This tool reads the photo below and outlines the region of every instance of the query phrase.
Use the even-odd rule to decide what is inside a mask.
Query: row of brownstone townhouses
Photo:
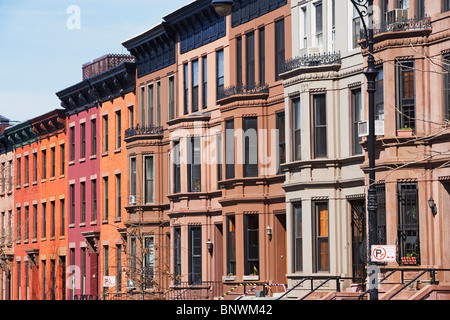
[[[130,54],[107,54],[81,66],[83,78],[56,93],[62,105],[38,117],[13,125],[5,113],[0,118],[0,300],[161,299],[165,300],[298,299],[370,299],[368,266],[376,266],[378,299],[450,299],[450,0],[375,0],[372,8],[362,6],[372,1],[332,0],[234,0],[230,13],[218,13],[210,0],[196,0],[162,18],[160,23],[121,43]],[[375,125],[375,168],[370,167],[368,128],[370,97],[373,97]],[[367,192],[371,188],[375,189],[376,230],[369,230]],[[368,93],[367,71],[371,57],[377,73],[374,96]],[[388,252],[374,265],[372,245]],[[373,37],[373,51],[367,44],[369,28]]]

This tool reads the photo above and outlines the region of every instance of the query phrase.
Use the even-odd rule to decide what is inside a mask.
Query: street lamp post
[[[369,101],[368,110],[368,114],[369,130],[368,139],[369,181],[367,199],[368,244],[368,270],[373,271],[376,264],[371,261],[370,254],[371,246],[376,244],[377,240],[377,196],[375,186],[375,102],[376,80],[378,73],[375,67],[373,31],[373,0],[350,0],[353,5],[359,14],[365,35],[365,44],[368,51],[367,68],[364,74],[367,81],[367,89]],[[212,0],[211,3],[218,15],[224,16],[230,13],[234,0]],[[378,296],[377,279],[371,275],[370,277],[369,292],[370,300],[378,300]],[[367,18],[368,25],[364,19]]]

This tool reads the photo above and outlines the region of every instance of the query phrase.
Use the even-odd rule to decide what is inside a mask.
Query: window
[[[255,85],[255,35],[253,31],[251,32],[246,34],[246,83],[247,87],[251,87]]]
[[[175,105],[174,94],[175,90],[174,85],[174,76],[170,76],[168,80],[169,84],[168,91],[169,96],[168,103],[169,116],[169,120],[173,119],[175,116]]]
[[[46,229],[47,221],[47,216],[46,207],[47,209],[46,203],[42,203],[42,237],[45,238],[47,234],[46,233],[47,227]]]
[[[425,9],[425,0],[416,0],[416,16],[418,19],[422,19],[425,18],[426,14]]]
[[[180,145],[179,141],[174,141],[173,144],[173,193],[181,193],[180,174],[181,174],[180,170],[181,166],[180,151]]]
[[[326,115],[326,111],[325,94],[319,94],[317,95],[313,95],[313,112],[314,120],[313,118],[314,128],[314,154],[315,158],[327,157],[327,136]]]
[[[385,22],[386,20],[386,13],[388,12],[389,8],[389,0],[380,0],[380,22]]]
[[[362,115],[363,111],[362,104],[361,89],[356,89],[351,91],[351,95],[352,117],[353,122],[352,139],[352,144],[353,146],[352,151],[354,155],[363,153],[362,145],[361,147],[360,143],[362,139],[358,134],[358,124],[362,119]]]
[[[108,152],[108,116],[106,115],[102,117],[103,121],[103,152]]]
[[[216,79],[217,77],[216,84],[216,96],[217,98],[222,91],[223,93],[224,87],[224,53],[223,49],[216,52]]]
[[[199,62],[200,61],[196,60],[192,62],[191,67],[191,74],[192,88],[191,92],[192,104],[192,112],[196,112],[198,111],[199,103]]]
[[[97,219],[97,181],[98,180],[94,179],[92,180],[91,181],[91,186],[92,198],[91,196],[92,204],[92,221],[96,221]]]
[[[128,127],[131,128],[135,127],[134,126],[134,107],[133,105],[128,107],[128,115],[129,123]]]
[[[285,116],[284,112],[280,112],[276,114],[276,120],[277,138],[278,146],[277,168],[277,173],[281,175],[281,165],[285,163],[286,161],[286,149],[285,128]]]
[[[376,81],[376,90],[374,95],[375,105],[375,120],[384,120],[384,83],[383,85],[384,79],[383,81],[384,75],[383,68],[382,66],[377,68],[378,73]]]
[[[145,156],[144,159],[144,182],[145,180],[144,189],[145,187],[144,194],[145,199],[144,203],[153,203],[154,201],[154,157],[152,156]]]
[[[143,85],[140,89],[140,104],[141,118],[140,120],[141,126],[145,126],[146,120],[145,113],[146,115],[145,97],[145,88]]]
[[[183,74],[184,78],[183,79],[184,97],[184,114],[188,114],[189,112],[189,100],[188,77],[188,63],[185,63],[183,66]]]
[[[21,207],[17,208],[17,240],[21,240],[22,236],[22,224]]]
[[[73,127],[70,127],[70,136],[71,142],[70,157],[70,161],[74,161],[75,159],[75,127],[71,126]]]
[[[304,6],[300,8],[300,17],[301,21],[300,34],[300,49],[306,49],[308,46],[307,26],[307,8],[308,7]]]
[[[118,174],[115,176],[116,180],[116,218],[121,218],[121,176],[122,175]]]
[[[22,272],[21,267],[21,263],[19,260],[17,263],[17,286],[18,300],[21,300],[21,274]]]
[[[119,111],[117,112],[116,113],[116,149],[120,149],[121,147],[122,136],[121,135],[121,121],[122,123],[121,116],[121,112]]]
[[[397,115],[398,129],[408,128],[415,129],[415,94],[414,63],[413,61],[397,61],[396,65],[397,73],[397,98],[398,110],[399,110]]]
[[[443,0],[442,3],[442,11],[445,12],[450,10],[450,0]]]
[[[104,276],[108,276],[109,274],[109,247],[107,246],[103,246],[103,258],[104,272]]]
[[[443,89],[444,99],[444,117],[447,121],[450,120],[450,55],[446,55],[445,57],[444,55],[444,66],[443,71],[444,71],[443,75],[444,83]]]
[[[154,236],[145,236],[144,239],[144,243],[145,251],[144,255],[145,285],[148,288],[152,287],[152,281],[154,277],[155,263],[155,253],[154,240]]]
[[[91,122],[91,156],[93,156],[97,155],[97,119],[92,119]]]
[[[55,292],[56,286],[56,271],[55,260],[53,259],[50,260],[51,266],[51,271],[50,269],[51,275],[51,299],[54,300],[55,300],[56,296],[55,297],[56,291]]]
[[[189,229],[189,246],[188,244],[189,263],[188,267],[189,269],[189,284],[201,284],[202,280],[202,247],[201,226],[189,226],[188,231]]]
[[[174,227],[174,271],[173,269],[174,275],[174,284],[178,286],[181,282],[181,254],[182,250],[181,241],[181,227]]]
[[[275,22],[275,58],[276,56],[275,65],[275,81],[280,80],[279,74],[280,74],[283,64],[284,66],[285,60],[285,32],[284,27],[285,29],[284,19]]]
[[[21,164],[21,159],[22,158],[18,157],[16,163],[17,161],[17,186],[20,186],[21,184],[21,173],[22,169]]]
[[[241,87],[242,83],[242,37],[237,37],[236,40],[236,85]]]
[[[37,182],[38,168],[38,157],[36,152],[34,152],[33,155],[33,182]]]
[[[47,163],[47,155],[46,150],[42,150],[42,179],[46,179]]]
[[[86,154],[86,138],[85,123],[81,123],[80,126],[80,133],[81,145],[80,154],[80,158],[84,159]]]
[[[244,274],[247,275],[259,275],[259,222],[258,220],[259,216],[255,214],[245,214],[244,217]]]
[[[293,144],[294,142],[293,154],[294,160],[301,160],[301,117],[300,100],[299,98],[296,98],[292,99],[292,104],[293,126]]]
[[[103,200],[104,198],[103,205],[104,209],[103,216],[103,220],[108,220],[109,203],[108,196],[108,177],[103,177]]]
[[[231,179],[235,177],[235,148],[234,125],[234,119],[230,119],[225,121],[225,128],[226,132],[225,137],[225,171],[226,179]]]
[[[377,244],[383,245],[387,245],[386,222],[386,199],[385,184],[381,183],[375,185],[377,193],[377,227],[378,231],[377,236]]]
[[[65,201],[66,200],[62,199],[60,201],[60,236],[65,236]]]
[[[121,292],[122,284],[122,246],[120,245],[116,245],[116,292]]]
[[[319,2],[314,4],[315,16],[315,45],[318,46],[322,46],[323,44],[323,9],[322,2]]]
[[[46,300],[46,290],[47,284],[46,286],[47,279],[46,260],[42,260],[42,295],[42,300]]]
[[[301,202],[297,202],[293,204],[294,213],[293,211],[294,227],[294,259],[295,271],[303,271],[303,247],[302,224],[302,209]]]
[[[334,52],[335,50],[336,31],[336,11],[335,0],[331,0],[331,52]]]
[[[156,126],[160,126],[161,122],[161,81],[157,81],[156,84]]]
[[[56,173],[56,158],[55,149],[53,146],[51,149],[51,177],[55,177]],[[26,160],[28,163],[28,158]]]
[[[29,208],[27,205],[25,208],[25,239],[28,240],[29,240],[29,220],[30,222],[29,217]]]
[[[201,192],[201,142],[200,137],[191,137],[188,141],[188,165],[187,163],[188,169],[188,192]]]
[[[82,223],[86,222],[86,191],[85,182],[81,182],[80,184],[81,202],[81,221]]]
[[[352,49],[354,49],[358,47],[358,41],[361,40],[361,19],[357,10],[354,6],[353,8],[352,25]]]
[[[24,157],[25,159],[25,182],[24,182],[26,186],[29,182],[29,159],[28,155]]]
[[[227,270],[227,274],[236,275],[236,234],[235,217],[234,215],[230,215],[226,217],[227,225],[227,231],[226,229],[227,235]]]
[[[217,154],[216,152],[217,168],[217,181],[221,181],[223,177],[222,170],[222,161],[223,157],[222,150],[222,135],[219,131],[216,136],[216,146]]]
[[[416,181],[411,183],[398,183],[398,225],[397,229],[398,249],[399,257],[416,257],[416,263],[419,264],[420,255],[419,226],[419,215],[418,192],[418,185]]]
[[[76,185],[72,184],[70,186],[70,199],[71,203],[70,212],[70,223],[73,224],[75,223],[75,200],[76,202],[75,195],[75,186]]]
[[[254,177],[258,176],[258,146],[257,123],[257,117],[247,117],[242,119],[243,123],[243,143],[244,151],[243,149],[244,163],[244,177]]]
[[[38,227],[38,214],[37,205],[33,205],[33,238],[36,239],[37,239],[38,235],[37,231]]]
[[[130,160],[130,196],[136,196],[136,159],[135,157],[131,157]]]
[[[265,84],[265,28],[263,27],[259,29],[259,78],[259,82],[261,86]]]
[[[409,9],[409,0],[396,0],[396,8],[403,9]]]
[[[63,175],[65,174],[65,144],[61,144],[60,147],[60,174]]]
[[[329,251],[328,218],[328,202],[313,202],[314,215],[313,217],[314,227],[315,261],[315,271],[329,271]]]
[[[202,59],[202,108],[205,109],[207,108],[207,65],[207,58],[205,55]]]
[[[55,237],[56,229],[56,225],[55,227],[56,221],[56,210],[55,203],[53,200],[51,203],[51,237]]]

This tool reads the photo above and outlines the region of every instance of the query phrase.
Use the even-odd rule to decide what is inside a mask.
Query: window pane
[[[254,177],[258,176],[258,147],[257,124],[257,117],[250,117],[248,118],[243,118],[243,130],[244,158],[244,177]]]
[[[327,157],[327,141],[326,118],[326,114],[325,95],[315,95],[313,99],[314,107],[315,138],[315,157]]]

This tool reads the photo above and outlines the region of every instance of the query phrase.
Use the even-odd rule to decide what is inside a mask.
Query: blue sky
[[[60,102],[55,93],[83,80],[81,68],[83,64],[109,53],[129,53],[120,43],[149,29],[162,21],[162,17],[193,1],[191,0],[24,0],[0,0],[0,114],[14,121],[24,121],[61,107]],[[74,11],[67,10],[73,6],[79,9],[79,15]]]

